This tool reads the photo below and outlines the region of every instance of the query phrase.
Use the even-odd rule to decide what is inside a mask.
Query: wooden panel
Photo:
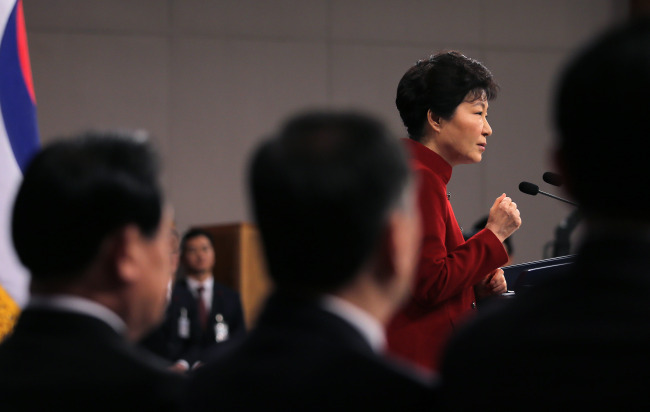
[[[267,274],[263,256],[259,232],[252,224],[243,224],[240,233],[240,267],[239,290],[242,296],[243,304],[248,325],[253,325],[269,292],[272,287],[272,283]]]
[[[219,282],[235,290],[239,290],[239,238],[240,224],[227,224],[225,225],[217,225],[201,226],[199,228],[208,232],[212,235],[214,242],[215,264],[213,271],[214,279]]]

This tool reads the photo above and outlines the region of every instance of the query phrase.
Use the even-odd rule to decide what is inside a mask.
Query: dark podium
[[[518,293],[524,289],[532,287],[547,277],[555,275],[566,271],[575,259],[575,255],[567,255],[558,257],[529,262],[507,266],[503,268],[505,278],[508,285],[508,289]]]

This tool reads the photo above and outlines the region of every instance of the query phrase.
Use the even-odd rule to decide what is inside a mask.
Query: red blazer
[[[402,139],[412,154],[412,166],[419,179],[419,203],[421,208],[423,225],[423,240],[418,269],[411,298],[387,326],[388,347],[390,352],[431,370],[437,370],[444,346],[449,336],[463,318],[476,308],[473,286],[495,269],[507,262],[508,256],[503,245],[490,230],[484,229],[465,242],[450,204],[446,186],[451,177],[452,168],[443,158],[420,143],[409,139]]]

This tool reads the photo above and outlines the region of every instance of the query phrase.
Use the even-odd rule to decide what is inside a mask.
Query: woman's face
[[[480,98],[473,101],[465,101],[458,105],[450,120],[439,118],[438,132],[433,142],[435,152],[442,156],[452,167],[461,164],[476,163],[482,161],[482,156],[486,149],[487,137],[492,134],[492,130],[487,120],[488,101],[484,98]]]

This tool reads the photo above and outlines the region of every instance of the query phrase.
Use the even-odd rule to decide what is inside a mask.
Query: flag
[[[11,330],[22,306],[26,303],[28,296],[28,274],[17,258],[11,239],[11,213],[14,200],[26,165],[39,146],[36,112],[36,105],[31,72],[22,4],[22,0],[0,0],[0,82],[0,340]]]

